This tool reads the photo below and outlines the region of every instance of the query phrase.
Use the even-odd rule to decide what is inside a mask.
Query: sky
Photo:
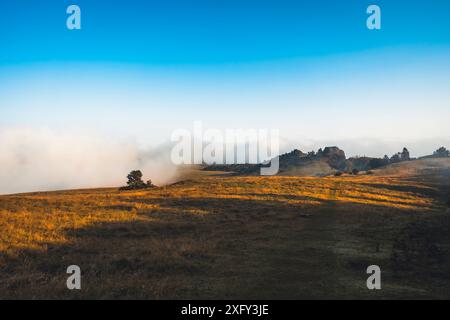
[[[328,145],[338,145],[350,155],[384,156],[407,146],[413,156],[428,154],[442,145],[450,147],[450,89],[450,2],[446,0],[388,1],[379,0],[255,1],[216,0],[200,1],[77,0],[65,1],[2,0],[0,4],[0,163],[4,169],[25,162],[31,172],[38,157],[44,165],[50,160],[82,157],[87,148],[95,159],[115,158],[125,145],[134,151],[121,164],[124,170],[130,162],[134,165],[142,159],[141,150],[158,150],[168,142],[173,131],[180,128],[192,129],[194,121],[201,121],[206,128],[280,129],[283,152],[295,147],[307,151]],[[367,7],[375,3],[381,8],[382,30],[370,30],[366,27]],[[19,183],[13,188],[9,187],[15,177],[3,171],[3,192],[50,187],[44,183]],[[81,30],[67,30],[67,6],[75,4],[81,8]],[[81,184],[57,178],[51,187],[79,186]],[[119,178],[115,177],[91,183],[115,184]],[[99,154],[103,145],[110,145],[110,152]],[[54,151],[56,140],[67,146]],[[75,172],[80,164],[63,169]],[[95,160],[91,165],[92,171],[99,166]],[[111,177],[113,168],[103,175]]]

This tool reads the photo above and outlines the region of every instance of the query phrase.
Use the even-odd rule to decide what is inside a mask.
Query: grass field
[[[450,188],[449,164],[430,160],[382,170],[372,175],[315,178],[311,177],[290,177],[198,176],[172,185],[144,191],[119,191],[115,189],[80,190],[0,196],[0,298],[75,298],[123,298],[176,299],[192,298],[219,299],[375,298],[450,298],[450,215],[447,202]],[[74,263],[82,268],[82,291],[71,291],[66,288],[66,267]],[[382,290],[372,292],[366,288],[366,267],[373,264],[380,265],[382,272]]]

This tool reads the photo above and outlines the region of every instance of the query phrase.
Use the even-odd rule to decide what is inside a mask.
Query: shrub
[[[352,174],[354,175],[358,175],[359,174],[359,170],[355,168],[355,169],[352,170]]]

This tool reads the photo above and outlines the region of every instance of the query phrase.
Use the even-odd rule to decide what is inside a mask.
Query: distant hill
[[[392,164],[416,160],[411,158],[408,149],[406,148],[390,157],[386,156],[383,158],[365,157],[355,157],[347,158],[345,152],[336,146],[320,148],[317,152],[312,151],[305,153],[297,149],[279,156],[279,175],[318,176],[326,176],[341,173],[357,173],[361,171],[367,171],[385,167]],[[237,174],[243,174],[250,175],[259,174],[260,168],[269,164],[270,161],[264,164],[243,164],[221,165],[209,165],[204,167],[204,170],[213,171],[218,171],[233,172]],[[446,149],[442,147],[432,155],[420,158],[422,159],[431,158],[450,158]]]
[[[375,174],[383,175],[396,176],[420,176],[421,178],[438,175],[432,179],[439,180],[443,179],[447,180],[447,184],[449,183],[450,173],[450,157],[444,158],[423,158],[410,161],[406,161],[392,164],[374,171]]]
[[[347,164],[345,152],[337,147],[327,147],[323,149],[320,149],[317,153],[313,152],[305,153],[296,149],[289,153],[284,154],[280,156],[279,161],[280,167],[279,174],[284,175],[320,176],[332,174],[339,170],[345,170],[348,164]]]

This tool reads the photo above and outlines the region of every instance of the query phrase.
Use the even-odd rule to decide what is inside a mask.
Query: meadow
[[[114,189],[77,190],[0,196],[0,299],[47,299],[336,299],[360,299],[450,298],[450,216],[447,203],[450,187],[449,163],[437,166],[428,161],[420,171],[408,167],[380,170],[371,175],[331,177],[255,176],[198,175],[171,185],[140,191],[121,191]],[[376,264],[382,269],[382,290],[368,290],[366,286],[366,267]],[[74,263],[82,269],[82,290],[66,289],[66,268]]]

